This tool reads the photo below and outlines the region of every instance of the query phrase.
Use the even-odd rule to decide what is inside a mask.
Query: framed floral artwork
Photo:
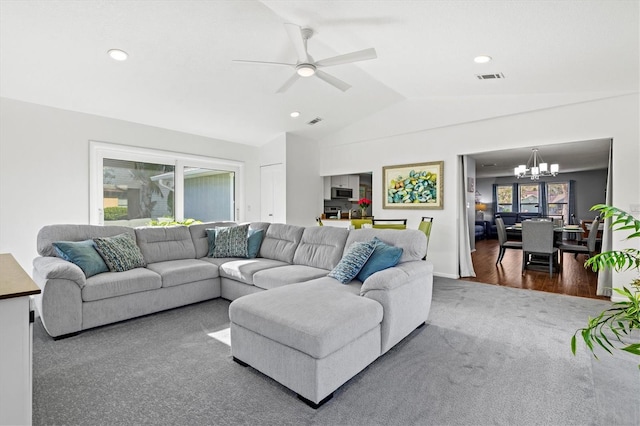
[[[383,167],[383,197],[382,203],[383,209],[443,209],[443,161],[387,166]]]

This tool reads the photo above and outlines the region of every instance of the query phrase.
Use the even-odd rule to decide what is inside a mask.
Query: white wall
[[[102,117],[74,112],[2,98],[0,102],[0,252],[11,252],[24,269],[30,273],[32,260],[37,256],[36,245],[37,232],[43,225],[61,223],[89,224],[89,141],[93,140],[242,161],[246,164],[244,182],[245,204],[253,207],[247,213],[241,205],[241,220],[259,220],[259,150],[255,147],[188,134]]]
[[[458,276],[458,268],[456,246],[457,242],[455,197],[456,167],[458,155],[503,149],[607,138],[613,138],[613,204],[624,209],[629,209],[631,204],[640,202],[640,117],[638,94],[634,94],[517,114],[497,118],[373,139],[367,136],[370,131],[366,124],[356,123],[342,133],[331,138],[334,144],[338,139],[341,144],[329,147],[323,144],[320,175],[340,174],[363,169],[373,170],[373,215],[381,217],[398,216],[398,211],[381,209],[380,186],[382,166],[389,165],[444,160],[444,209],[402,211],[402,216],[409,217],[409,227],[417,227],[420,215],[427,214],[435,217],[429,249],[429,257],[434,263],[436,274],[446,276]],[[614,285],[621,286],[628,283],[634,274],[630,273],[614,275]],[[620,241],[614,238],[614,249],[624,247]]]
[[[316,225],[315,218],[320,216],[323,212],[323,179],[319,173],[318,146],[315,140],[307,139],[296,135],[288,134],[286,151],[287,163],[286,171],[287,211],[287,223],[303,226],[311,226]]]

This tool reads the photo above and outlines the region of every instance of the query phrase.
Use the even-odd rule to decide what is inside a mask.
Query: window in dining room
[[[497,212],[509,212],[513,211],[513,185],[497,185],[495,188],[496,192],[497,202]]]
[[[539,194],[540,190],[538,184],[531,184],[527,185],[519,185],[519,211],[522,212],[536,213],[540,211],[539,208]]]
[[[548,215],[560,217],[561,216],[565,219],[569,218],[569,182],[554,182],[552,183],[547,183],[547,195]]]

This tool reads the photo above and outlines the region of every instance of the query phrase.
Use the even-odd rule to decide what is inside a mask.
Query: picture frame
[[[382,209],[443,209],[444,167],[444,161],[427,162],[389,166],[383,166],[382,175]]]

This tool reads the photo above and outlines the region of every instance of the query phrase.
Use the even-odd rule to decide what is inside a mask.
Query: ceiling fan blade
[[[285,28],[293,44],[296,51],[297,56],[300,63],[308,63],[309,61],[306,46],[304,39],[302,35],[302,30],[300,26],[293,24],[289,23],[285,23]]]
[[[295,64],[284,63],[276,62],[260,61],[242,60],[231,60],[234,62],[244,63],[257,64],[271,65],[286,66],[294,67],[297,65]]]
[[[289,89],[300,77],[297,73],[294,73],[277,91],[276,93],[283,93]]]
[[[337,65],[359,61],[374,59],[378,57],[374,48],[369,48],[363,50],[341,55],[321,60],[316,62],[315,65],[320,67],[324,67]]]
[[[348,90],[352,86],[345,82],[331,75],[317,69],[315,75],[322,80],[344,92]]]

